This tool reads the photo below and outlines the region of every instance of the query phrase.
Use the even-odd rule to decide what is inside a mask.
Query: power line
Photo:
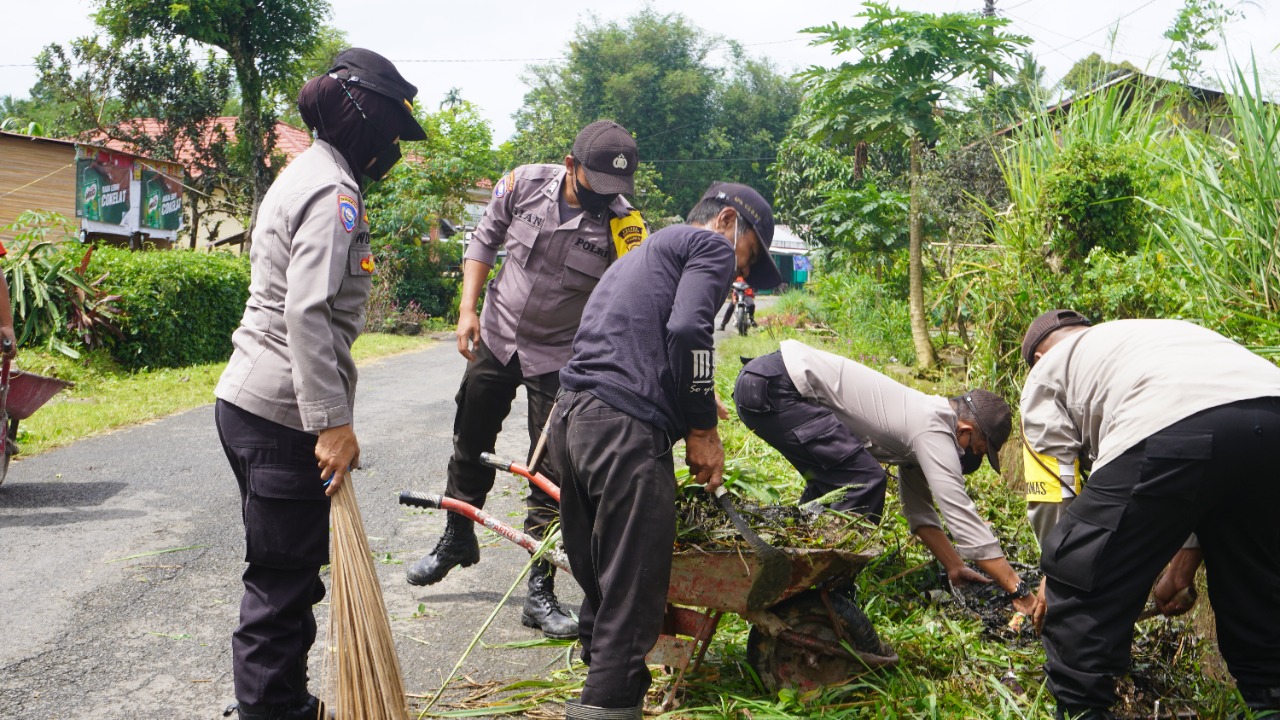
[[[1156,0],[1147,0],[1147,2],[1103,25],[1083,35],[1078,39],[1053,49],[1053,51],[1057,51],[1076,43],[1101,31],[1111,27],[1117,24],[1122,20],[1133,15],[1158,1]]]
[[[655,164],[702,163],[727,162],[773,162],[777,157],[737,157],[735,158],[707,158],[683,159],[642,160],[640,164],[649,163]]]

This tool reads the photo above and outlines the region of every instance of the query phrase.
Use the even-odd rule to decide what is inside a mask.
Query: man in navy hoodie
[[[580,610],[580,637],[589,671],[579,703],[566,703],[566,717],[604,720],[642,717],[643,701],[651,680],[644,658],[656,642],[664,615],[675,529],[673,444],[683,437],[691,476],[710,490],[722,484],[724,451],[716,428],[720,406],[714,392],[713,318],[734,277],[740,274],[760,290],[776,287],[781,278],[769,254],[774,225],[771,208],[759,193],[744,184],[713,184],[689,214],[687,224],[664,228],[614,264],[602,278],[586,306],[573,346],[574,356],[560,373],[562,390],[548,433],[548,461],[562,488],[561,519],[564,542],[574,576],[586,594]]]

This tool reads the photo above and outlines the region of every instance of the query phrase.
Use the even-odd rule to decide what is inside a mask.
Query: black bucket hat
[[[336,78],[391,99],[403,110],[399,131],[400,139],[408,141],[421,141],[427,138],[426,133],[413,114],[413,100],[418,92],[416,87],[403,78],[392,62],[376,52],[361,48],[350,48],[342,52],[335,58],[334,63],[328,74]]]

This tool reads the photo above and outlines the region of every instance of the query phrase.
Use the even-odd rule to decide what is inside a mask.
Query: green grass
[[[78,360],[38,350],[22,349],[15,364],[22,369],[75,382],[75,387],[58,394],[28,419],[20,423],[18,440],[23,456],[30,456],[95,435],[158,418],[212,402],[214,387],[226,363],[213,363],[180,368],[148,369],[132,372],[123,370],[102,351],[86,353]],[[373,333],[360,336],[352,349],[358,363],[424,347],[432,341],[424,336],[404,336]]]
[[[891,475],[884,519],[873,539],[883,552],[858,578],[859,604],[901,658],[898,667],[867,674],[845,684],[802,695],[786,690],[770,694],[760,685],[745,658],[749,623],[734,615],[725,615],[702,669],[688,679],[672,718],[1017,718],[1044,720],[1053,717],[1053,702],[1043,684],[1044,653],[1036,638],[1005,640],[989,635],[978,617],[951,602],[937,602],[928,591],[939,588],[938,569],[927,549],[909,532]],[[1155,679],[1167,710],[1171,704],[1199,709],[1203,717],[1218,717],[1235,702],[1230,685],[1205,675],[1214,653],[1192,620],[1151,620],[1138,629],[1134,664]],[[730,395],[740,366],[738,356],[753,357],[775,350],[783,339],[792,338],[857,359],[927,393],[951,395],[961,391],[962,379],[945,374],[921,380],[866,337],[763,328],[747,337],[727,339],[718,350],[717,391],[733,411]],[[1025,502],[986,465],[966,481],[980,515],[990,524],[1011,561],[1030,566],[1038,565],[1038,549],[1025,517]],[[803,489],[803,479],[781,456],[733,418],[719,426],[731,475],[749,475],[753,485],[771,486],[782,503],[794,503]],[[787,313],[807,303],[795,299],[774,311]],[[663,687],[671,678],[660,674],[654,688]],[[1150,693],[1136,702],[1150,707]],[[1207,603],[1195,612],[1207,615]]]

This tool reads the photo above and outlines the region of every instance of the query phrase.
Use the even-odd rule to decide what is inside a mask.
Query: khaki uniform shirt
[[[490,281],[481,316],[481,338],[487,346],[504,365],[517,353],[525,378],[560,370],[572,355],[572,344],[587,298],[616,256],[608,215],[601,219],[583,212],[566,221],[560,218],[560,198],[567,171],[562,165],[523,165],[502,178],[495,187],[492,199],[471,240],[464,257],[493,267],[500,249],[506,247],[507,257],[495,278]],[[632,212],[632,206],[620,195],[608,209],[620,218]]]
[[[314,432],[351,423],[357,373],[350,348],[363,328],[374,266],[365,209],[358,185],[339,153],[325,141],[318,140],[284,169],[263,198],[252,235],[250,294],[240,326],[233,335],[234,352],[214,392],[217,397],[256,415],[301,431]]]
[[[1024,438],[1030,450],[1058,463],[1062,502],[1030,502],[1028,508],[1029,517],[1041,543],[1075,496],[1075,461],[1096,471],[1151,435],[1198,412],[1242,400],[1280,395],[1280,368],[1220,334],[1184,321],[1139,319],[1106,322],[1071,335],[1057,344],[1037,362],[1026,378],[1020,402]]]
[[[983,560],[1004,557],[997,539],[976,511],[976,506],[967,494],[960,462],[961,450],[955,438],[957,417],[946,398],[924,394],[847,358],[818,350],[791,339],[780,344],[788,374],[802,396],[834,412],[838,419],[863,442],[878,461],[900,466],[899,488],[903,509],[913,532],[923,526],[943,527],[934,508],[935,501],[947,524],[958,553],[967,560]]]

